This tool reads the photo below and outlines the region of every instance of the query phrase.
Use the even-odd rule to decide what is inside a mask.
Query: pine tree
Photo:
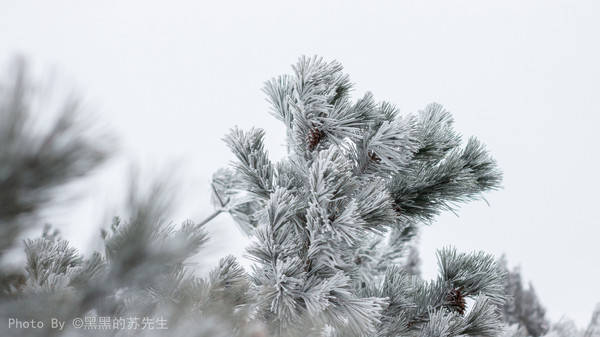
[[[352,84],[337,61],[327,62],[317,57],[302,57],[293,68],[294,74],[281,76],[266,83],[264,90],[272,107],[272,114],[283,122],[287,131],[288,157],[276,164],[270,160],[263,144],[264,132],[258,128],[245,131],[234,128],[225,140],[237,159],[230,170],[220,171],[214,179],[216,198],[229,200],[224,210],[230,212],[243,230],[251,235],[254,241],[248,249],[248,255],[254,263],[251,277],[256,297],[256,314],[274,336],[301,334],[305,336],[456,336],[460,335],[497,336],[502,327],[498,311],[504,300],[504,273],[493,257],[482,252],[460,253],[448,246],[437,252],[440,274],[436,280],[425,281],[413,276],[411,270],[397,262],[410,251],[408,245],[422,223],[431,223],[442,210],[454,210],[459,203],[481,198],[483,192],[498,188],[502,177],[495,163],[478,139],[472,138],[461,148],[461,137],[452,129],[453,120],[449,112],[437,104],[431,104],[415,115],[401,116],[392,103],[376,102],[371,92],[355,101],[351,101]],[[472,307],[467,307],[467,299],[473,299]]]

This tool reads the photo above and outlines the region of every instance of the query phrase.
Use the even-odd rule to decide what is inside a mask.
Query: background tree
[[[584,337],[596,337],[600,336],[600,304],[598,304],[595,309],[590,322],[585,332]]]
[[[106,160],[111,141],[105,137],[100,142],[93,138],[99,134],[86,122],[78,118],[80,104],[75,98],[68,98],[55,107],[41,95],[42,88],[30,80],[24,60],[18,57],[11,65],[9,75],[0,84],[0,261],[6,266],[5,257],[18,241],[23,233],[39,223],[39,212],[58,200],[62,194],[60,188],[77,179],[86,176]],[[0,296],[5,296],[9,290],[22,286],[25,281],[22,271],[5,266],[0,279]],[[54,121],[46,125],[39,125],[38,119],[42,113],[46,118],[49,114],[55,116]]]
[[[509,324],[514,324],[524,327],[530,337],[544,336],[548,331],[550,324],[544,315],[546,311],[539,301],[532,284],[530,283],[528,288],[523,288],[521,273],[519,268],[515,268],[511,271],[508,270],[506,259],[502,256],[501,264],[506,271],[507,275],[505,286],[506,292],[508,298],[503,308],[503,314],[505,321]]]
[[[1,336],[48,336],[57,335],[78,336],[142,334],[149,335],[202,336],[257,336],[262,327],[250,322],[243,307],[249,302],[249,279],[238,263],[231,257],[223,258],[215,269],[204,278],[196,276],[189,264],[189,258],[197,253],[208,237],[201,224],[189,221],[177,226],[167,221],[173,195],[167,182],[145,182],[143,189],[137,179],[132,179],[124,217],[115,218],[102,235],[104,249],[84,257],[55,231],[46,226],[41,237],[24,240],[26,263],[22,269],[0,265],[1,296],[0,305]],[[20,239],[38,224],[41,211],[63,199],[65,185],[90,173],[107,159],[112,138],[93,130],[75,101],[67,99],[54,114],[44,99],[39,83],[32,80],[22,59],[12,65],[9,76],[0,85],[0,257],[5,263],[10,249],[17,246]],[[11,318],[43,321],[45,329],[18,329],[7,325]],[[75,329],[71,323],[74,318],[93,317],[94,327]],[[156,329],[164,325],[168,330],[142,330],[144,317],[151,318]],[[50,328],[50,318],[66,321],[66,331]],[[56,119],[49,126],[39,125],[38,120],[50,116]],[[131,321],[118,322],[113,318],[123,318]],[[140,329],[128,329],[130,324]]]

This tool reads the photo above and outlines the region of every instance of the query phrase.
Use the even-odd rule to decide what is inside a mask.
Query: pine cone
[[[374,152],[370,150],[369,149],[368,154],[369,158],[373,161],[379,163],[381,160],[381,158]]]
[[[403,211],[400,205],[398,205],[395,201],[393,204],[393,208],[397,215],[401,215],[403,212]]]
[[[450,309],[454,310],[459,313],[459,314],[464,315],[466,310],[466,300],[462,293],[463,287],[462,287],[455,289],[451,290],[449,294],[447,295],[446,300],[449,304],[448,305]]]
[[[309,147],[309,151],[311,151],[315,149],[324,136],[324,133],[317,128],[318,127],[313,126],[313,127],[309,132],[308,139],[307,139]]]

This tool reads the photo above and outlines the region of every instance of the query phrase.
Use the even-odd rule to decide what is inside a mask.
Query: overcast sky
[[[3,67],[14,53],[24,53],[43,74],[54,73],[84,96],[89,107],[120,136],[122,147],[119,157],[103,171],[83,202],[67,207],[55,222],[80,249],[89,251],[90,224],[96,225],[106,209],[112,207],[120,189],[125,159],[139,161],[144,168],[174,165],[180,172],[182,205],[173,217],[200,220],[209,213],[208,184],[211,173],[233,158],[220,139],[232,126],[265,128],[268,148],[274,160],[284,156],[284,126],[270,116],[260,88],[265,80],[288,71],[299,56],[316,54],[341,61],[356,86],[355,96],[371,90],[378,99],[392,101],[405,113],[413,113],[433,101],[443,104],[455,115],[456,127],[464,136],[477,135],[488,147],[504,172],[504,189],[487,195],[488,204],[479,201],[460,208],[459,215],[443,214],[433,226],[424,229],[420,244],[425,277],[435,276],[434,250],[450,243],[460,250],[480,249],[499,255],[505,252],[511,265],[521,265],[526,279],[532,281],[552,320],[568,315],[581,326],[588,322],[595,303],[600,301],[600,223],[598,216],[599,166],[598,147],[600,56],[600,1],[541,1],[460,1],[274,1],[214,1],[204,5],[201,1],[48,1],[0,0],[0,61]],[[211,223],[213,258],[232,253],[240,256],[247,241],[227,216],[222,215]]]

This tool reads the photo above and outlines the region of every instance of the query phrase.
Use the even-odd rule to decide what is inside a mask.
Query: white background
[[[378,99],[395,102],[404,114],[414,112],[433,101],[444,104],[455,116],[457,129],[466,136],[476,135],[486,144],[505,172],[504,189],[487,195],[490,206],[480,201],[460,208],[460,217],[444,213],[433,226],[424,229],[420,244],[425,277],[435,276],[434,249],[450,244],[462,250],[482,249],[500,256],[506,252],[511,265],[521,265],[526,279],[532,281],[552,320],[566,314],[582,326],[588,321],[595,303],[600,301],[600,233],[598,215],[598,146],[600,55],[600,1],[523,1],[348,1],[214,1],[209,4],[198,1],[46,1],[0,0],[0,61],[3,67],[14,53],[26,54],[41,74],[54,73],[86,98],[87,106],[121,138],[121,149],[115,160],[97,176],[82,202],[61,209],[54,222],[81,250],[90,251],[89,243],[108,209],[115,206],[122,187],[125,162],[137,161],[147,170],[151,167],[177,168],[181,183],[181,206],[173,216],[178,221],[188,217],[198,221],[209,214],[208,183],[211,173],[233,158],[220,139],[234,124],[246,129],[254,125],[266,129],[268,148],[274,160],[283,157],[284,127],[267,113],[268,108],[260,89],[264,80],[291,70],[289,66],[302,54],[317,54],[342,62],[356,84],[356,97],[370,89]],[[247,241],[225,214],[210,224],[212,256],[205,257],[209,264],[224,254],[242,255]]]

